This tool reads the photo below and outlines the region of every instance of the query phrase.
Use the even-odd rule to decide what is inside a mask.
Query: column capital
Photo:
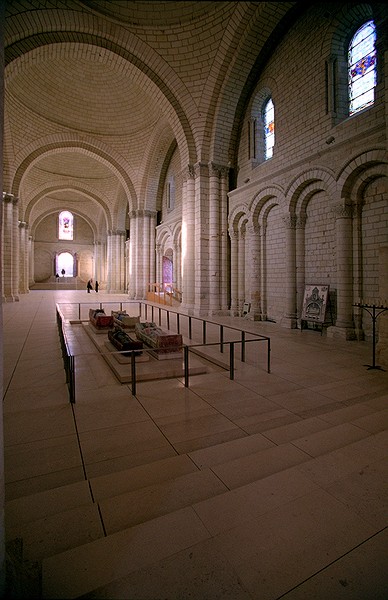
[[[211,162],[210,165],[210,176],[215,176],[221,179],[221,178],[225,178],[228,176],[229,172],[229,167],[225,165],[220,165],[213,162]]]
[[[249,223],[247,226],[247,230],[248,234],[252,236],[261,234],[260,233],[260,225],[257,223]]]
[[[200,176],[206,175],[206,177],[209,173],[209,167],[208,163],[200,162],[199,162],[194,165],[195,176],[196,178]]]
[[[239,234],[233,229],[229,229],[229,235],[231,240],[236,241],[239,239]]]
[[[195,169],[193,164],[189,164],[184,168],[182,169],[182,173],[181,171],[183,181],[185,181],[196,178],[195,177]]]
[[[146,217],[151,218],[156,218],[157,213],[154,211],[147,209],[137,209],[129,212],[128,215],[130,219],[133,218],[133,219],[138,218],[142,218]]]
[[[14,195],[10,193],[4,192],[3,193],[3,202],[8,203],[13,203],[14,201]]]
[[[331,206],[331,209],[337,219],[344,218],[352,218],[354,214],[354,206],[351,204],[345,204],[345,200],[344,202],[338,202],[335,204]]]
[[[296,215],[286,214],[288,215],[283,215],[282,218],[286,228],[289,229],[296,229],[298,220]]]
[[[18,224],[19,228],[23,229],[27,229],[28,227],[28,223],[23,221],[19,221]]]

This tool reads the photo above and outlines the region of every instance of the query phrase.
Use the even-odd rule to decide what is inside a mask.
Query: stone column
[[[211,289],[209,257],[209,166],[205,163],[197,163],[195,166],[195,219],[194,242],[195,269],[193,273],[195,280],[195,298],[194,307],[198,315],[208,315],[210,304]]]
[[[336,217],[336,255],[337,277],[337,317],[335,326],[329,327],[327,333],[328,337],[340,337],[349,340],[356,339],[355,329],[353,319],[353,279],[352,256],[352,228],[353,206],[345,204],[345,199],[332,207]]]
[[[12,238],[13,232],[13,202],[14,196],[11,194],[3,193],[3,229],[2,252],[2,282],[3,286],[2,295],[4,302],[12,302],[13,300],[12,260],[12,248],[13,242]]]
[[[176,289],[181,291],[181,249],[180,245],[177,241],[173,246],[173,250],[174,254],[173,259],[173,281]]]
[[[376,364],[388,367],[388,311],[386,311],[377,318],[378,324],[378,342],[376,346]],[[382,306],[388,306],[388,245],[379,247],[379,298]]]
[[[238,233],[234,231],[230,231],[231,249],[231,312],[232,316],[238,315]]]
[[[220,168],[221,186],[220,197],[220,282],[220,303],[221,309],[225,315],[229,308],[229,300],[230,296],[229,287],[230,282],[229,259],[229,247],[228,224],[228,198],[229,176],[229,167],[224,166]]]
[[[156,260],[155,245],[156,237],[155,233],[156,223],[156,212],[146,211],[146,217],[148,221],[148,247],[149,245],[148,256],[147,274],[146,285],[146,291],[148,288],[150,283],[154,283],[156,280]]]
[[[155,249],[155,237],[156,213],[152,211],[136,210],[130,212],[130,256],[129,279],[129,294],[132,299],[140,300],[146,298],[151,275],[153,279],[155,278],[154,267],[154,257],[151,259],[151,253],[154,255]]]
[[[105,244],[100,241],[96,241],[94,244],[94,258],[95,256],[94,265],[94,280],[98,281],[100,286],[105,283],[106,279],[105,273],[105,269],[106,265],[105,264],[106,260],[105,253]]]
[[[267,320],[267,255],[266,257],[267,249],[267,243],[266,239],[267,227],[267,222],[265,218],[261,226],[261,271],[261,302],[262,320]]]
[[[228,193],[227,184],[228,168],[224,166],[218,165],[211,163],[210,167],[209,182],[209,278],[210,285],[209,294],[209,305],[210,313],[219,313],[228,309],[228,254],[227,221]]]
[[[193,311],[195,304],[195,174],[193,166],[189,166],[187,170],[183,175],[182,206],[182,305],[182,309],[189,313]]]
[[[220,217],[220,171],[212,162],[209,177],[209,280],[210,284],[209,289],[209,306],[210,314],[218,313],[220,306]]]
[[[296,310],[296,223],[297,221],[295,215],[284,215],[283,220],[285,225],[286,235],[286,246],[285,250],[286,254],[286,270],[285,293],[285,311],[280,325],[283,327],[292,329],[297,327]]]
[[[250,117],[247,124],[248,128],[248,157],[251,161],[256,159],[256,135],[257,123],[256,118]]]
[[[128,293],[129,285],[129,275],[130,255],[130,240],[126,238],[125,245],[125,292]]]
[[[124,293],[124,249],[126,232],[124,231],[116,230],[108,232],[108,274],[107,291],[111,293]]]
[[[32,237],[33,236],[28,236],[28,260],[29,266],[28,270],[29,274],[29,286],[31,289],[31,286],[35,283],[34,276],[34,241]]]
[[[162,282],[162,258],[163,260],[162,251],[162,245],[159,243],[157,243],[155,248],[156,260],[156,267],[155,282],[153,283],[157,283],[157,284]]]
[[[12,209],[13,214],[12,217],[12,292],[14,301],[19,301],[19,279],[20,267],[19,262],[20,258],[19,235],[18,202],[20,200],[16,197],[13,198]]]
[[[297,216],[296,227],[296,303],[297,317],[300,318],[303,304],[304,291],[305,285],[305,235],[306,215],[305,214]]]
[[[28,280],[29,282],[28,273],[28,268],[29,264],[28,259],[28,226],[26,222],[19,221],[19,246],[20,250],[19,259],[20,260],[19,267],[19,289],[20,293],[28,293],[29,291]]]
[[[250,224],[247,229],[248,235],[248,241],[249,253],[248,258],[250,266],[250,296],[249,300],[251,305],[249,314],[249,318],[253,320],[261,320],[261,293],[260,289],[261,283],[261,274],[260,229],[259,224]]]
[[[238,291],[237,295],[238,307],[238,313],[241,314],[242,312],[243,304],[245,300],[245,277],[246,267],[245,263],[246,259],[245,252],[245,240],[246,234],[245,227],[239,232],[238,245]]]

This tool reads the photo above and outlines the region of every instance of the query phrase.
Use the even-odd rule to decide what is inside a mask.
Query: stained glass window
[[[273,155],[273,151],[275,139],[274,124],[274,106],[272,100],[273,99],[269,99],[264,106],[263,112],[264,116],[264,128],[265,150],[265,159],[270,159]]]
[[[349,91],[349,113],[353,114],[369,106],[373,105],[374,101],[374,90],[376,83],[376,52],[375,47],[376,35],[374,21],[369,21],[357,30],[350,43],[348,53],[348,69]]]
[[[73,214],[68,211],[62,211],[59,215],[59,230],[58,235],[59,239],[66,240],[73,240]]]

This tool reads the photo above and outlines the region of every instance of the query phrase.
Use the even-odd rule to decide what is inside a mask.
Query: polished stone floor
[[[217,322],[248,331],[247,340],[259,334],[271,339],[271,373],[267,372],[266,342],[247,343],[246,362],[239,361],[241,345],[237,343],[234,380],[220,365],[229,361],[228,349],[222,355],[216,345],[209,350],[218,364],[210,364],[207,373],[190,377],[186,388],[182,377],[137,383],[135,397],[129,384],[120,384],[78,321],[87,319],[87,310],[102,303],[126,301],[128,297],[72,291],[34,291],[3,307],[4,331],[4,409],[6,520],[6,540],[12,566],[10,598],[94,598],[140,600],[276,600],[387,600],[388,592],[388,372],[366,368],[372,356],[371,343],[334,340],[316,331],[287,330],[274,323],[225,318]],[[75,357],[76,403],[69,402],[55,312],[57,301],[64,312],[69,345]],[[219,325],[208,326],[206,342],[219,342]],[[194,321],[191,343],[201,343],[202,324]],[[225,341],[239,340],[240,332],[225,330]],[[186,343],[189,324],[180,320]]]

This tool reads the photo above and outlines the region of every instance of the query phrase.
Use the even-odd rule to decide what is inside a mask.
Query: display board
[[[301,320],[304,321],[309,321],[317,323],[324,323],[328,299],[329,289],[329,285],[306,285],[305,287],[302,311]]]

